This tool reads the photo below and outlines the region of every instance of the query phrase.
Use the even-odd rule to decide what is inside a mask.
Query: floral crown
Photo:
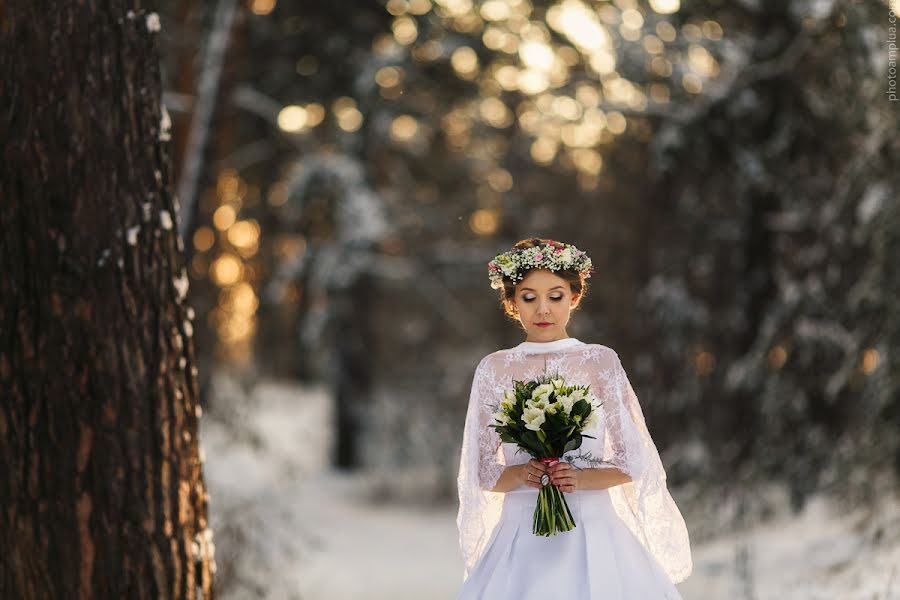
[[[585,252],[577,249],[574,245],[551,241],[547,244],[528,248],[516,248],[498,255],[488,263],[489,276],[492,288],[500,290],[503,286],[503,278],[506,277],[514,282],[521,281],[528,270],[536,268],[542,268],[554,271],[565,269],[572,269],[578,272],[584,279],[589,278],[592,271],[592,262]]]

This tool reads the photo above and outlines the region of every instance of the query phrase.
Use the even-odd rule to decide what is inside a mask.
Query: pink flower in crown
[[[543,257],[542,254],[538,253],[539,254],[535,254],[534,258],[535,262],[539,262],[541,261]]]
[[[555,250],[555,253],[558,254],[562,252],[563,250],[563,248],[558,248],[558,246]]]

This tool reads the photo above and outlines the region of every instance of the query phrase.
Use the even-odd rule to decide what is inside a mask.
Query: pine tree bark
[[[14,0],[0,4],[0,139],[4,140],[0,177],[0,513],[0,598],[34,599],[75,598],[212,598],[215,565],[197,433],[200,410],[192,338],[192,309],[185,303],[188,283],[177,225],[177,200],[172,193],[167,124],[161,104],[158,17],[138,1],[50,2]]]

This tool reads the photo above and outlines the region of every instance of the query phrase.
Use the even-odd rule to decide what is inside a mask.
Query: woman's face
[[[533,269],[516,286],[513,301],[518,310],[520,322],[527,333],[526,341],[548,342],[569,337],[565,329],[570,317],[570,312],[578,303],[578,296],[573,296],[569,285],[565,280],[546,269]]]

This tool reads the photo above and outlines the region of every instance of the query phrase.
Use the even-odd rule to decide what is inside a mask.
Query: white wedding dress
[[[464,431],[458,481],[460,505],[457,521],[465,569],[457,600],[682,600],[674,585],[687,577],[692,570],[688,533],[681,514],[666,487],[666,475],[633,390],[616,353],[608,347],[566,338],[550,342],[524,342],[513,348],[492,353],[481,360],[475,372]],[[576,528],[547,537],[532,534],[532,521],[538,490],[524,485],[507,493],[489,492],[507,465],[526,463],[531,457],[512,444],[501,443],[496,431],[488,426],[505,390],[512,388],[512,379],[527,380],[546,373],[563,376],[568,384],[590,385],[590,391],[601,403],[599,428],[583,432],[597,439],[585,438],[580,449],[566,453],[563,458],[578,467],[617,468],[632,477],[630,482],[603,490],[580,490],[564,494],[573,515]]]

